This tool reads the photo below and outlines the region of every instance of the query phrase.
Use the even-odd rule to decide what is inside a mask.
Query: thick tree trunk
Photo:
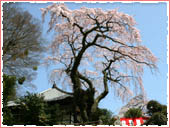
[[[86,90],[81,89],[81,83],[79,78],[78,75],[75,75],[74,78],[77,84],[76,85],[74,89],[74,107],[75,105],[74,110],[74,123],[85,123],[90,121],[94,121],[94,120],[96,121],[93,117],[97,110],[98,106],[98,103],[108,94],[107,77],[106,79],[107,73],[105,72],[103,72],[104,76],[103,78],[104,82],[104,88],[105,88],[103,92],[104,93],[102,93],[95,99],[94,97],[95,93],[95,89],[93,88],[89,88]],[[79,120],[78,121],[77,116],[81,117],[81,120]],[[80,110],[79,111],[79,116],[78,114],[76,109]]]
[[[85,90],[81,89],[77,89],[74,93],[74,116],[75,114],[74,118],[74,122],[77,123],[85,123],[91,121],[91,116],[93,112],[94,110],[95,112],[98,105],[96,102],[94,105],[94,89],[92,90],[89,89]],[[78,116],[82,119],[80,120],[78,120],[77,117]],[[79,110],[79,115],[78,115],[77,110]],[[93,107],[93,111],[92,110]]]
[[[73,84],[74,98],[74,121],[75,123],[80,122],[77,119],[77,115],[78,117],[76,110],[77,107],[80,111],[80,115],[83,123],[84,123],[91,120],[91,118],[92,114],[96,112],[98,105],[99,101],[102,99],[107,95],[108,91],[107,85],[106,81],[108,80],[104,79],[105,83],[104,81],[105,88],[104,92],[96,99],[98,100],[94,100],[95,90],[93,87],[92,82],[87,78],[82,75],[78,72],[78,68],[80,64],[80,62],[82,58],[83,54],[87,48],[91,46],[92,44],[96,42],[96,41],[99,36],[97,35],[94,40],[93,43],[87,45],[83,47],[77,56],[74,62],[73,67],[72,67],[70,76]],[[80,79],[85,81],[89,86],[90,87],[86,90],[83,90],[81,87],[81,83]],[[106,78],[106,74],[107,75],[105,72],[104,77],[104,78]],[[85,43],[84,40],[83,43]]]
[[[96,112],[98,107],[98,103],[96,102],[94,102],[93,106],[92,104],[91,112],[94,113]]]

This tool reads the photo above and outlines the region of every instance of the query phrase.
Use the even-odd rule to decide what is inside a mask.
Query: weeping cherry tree
[[[115,9],[111,10],[103,10],[99,8],[89,8],[83,7],[76,10],[71,10],[64,4],[54,4],[41,9],[43,19],[44,21],[46,13],[50,13],[49,27],[49,31],[54,30],[55,32],[55,37],[49,47],[51,54],[46,59],[46,64],[55,64],[56,68],[52,70],[50,78],[62,84],[63,88],[59,87],[55,87],[65,93],[74,95],[74,121],[78,123],[76,109],[80,110],[80,115],[83,122],[91,121],[93,113],[97,110],[98,105],[101,100],[106,97],[109,91],[114,91],[114,94],[124,100],[125,100],[131,96],[134,88],[141,93],[145,92],[142,82],[142,78],[144,67],[148,67],[152,70],[157,69],[156,65],[157,59],[148,48],[142,45],[139,30],[135,27],[136,23],[133,17],[121,12]],[[73,92],[66,92],[69,90]]]

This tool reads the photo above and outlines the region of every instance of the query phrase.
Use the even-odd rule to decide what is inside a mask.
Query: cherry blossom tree
[[[46,64],[55,64],[56,68],[51,73],[51,79],[62,82],[62,84],[65,88],[65,90],[58,87],[55,87],[65,93],[73,94],[74,98],[74,116],[75,122],[77,122],[76,115],[76,110],[79,109],[83,123],[92,120],[92,115],[96,110],[99,103],[109,92],[113,88],[115,95],[125,100],[132,95],[132,87],[140,91],[140,93],[144,92],[144,88],[142,82],[142,78],[144,67],[148,67],[152,70],[157,69],[156,65],[157,59],[148,48],[142,45],[139,30],[135,27],[136,23],[133,17],[121,12],[116,9],[110,10],[103,10],[99,8],[89,8],[83,7],[77,10],[71,10],[64,4],[54,4],[42,9],[41,8],[43,20],[48,11],[50,14],[49,31],[55,30],[55,37],[49,47],[51,53],[46,60]],[[72,93],[66,91],[68,87],[72,89]]]

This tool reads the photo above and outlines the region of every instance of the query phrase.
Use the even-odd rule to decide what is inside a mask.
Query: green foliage
[[[19,85],[20,84],[23,84],[26,78],[24,77],[20,77],[18,80]]]
[[[43,99],[44,98],[36,95],[38,94],[33,94],[27,93],[29,94],[21,98],[20,99],[20,106],[19,106],[22,113],[21,116],[22,121],[21,123],[25,125],[47,125],[48,123],[48,116],[45,112],[45,110],[47,106],[46,102],[45,104]]]
[[[3,124],[6,125],[13,125],[15,121],[12,113],[10,109],[9,108],[4,106],[2,110],[3,112]]]
[[[8,101],[13,100],[16,98],[16,82],[17,80],[15,76],[11,76],[4,74],[3,75],[3,110],[2,108],[3,114],[3,124],[13,124],[13,116],[10,109],[7,107],[6,106]]]
[[[6,107],[3,108],[3,124],[6,125],[35,125],[42,126],[53,125],[57,125],[62,124],[63,120],[65,120],[63,115],[67,113],[61,108],[62,107],[58,104],[48,104],[45,102],[44,101],[43,97],[41,97],[36,94],[27,93],[27,95],[22,97],[17,101],[16,100],[16,104],[18,104],[18,106],[13,106],[12,108]],[[66,120],[68,121],[67,118]],[[11,111],[12,110],[14,111]],[[68,115],[67,116],[68,118]]]
[[[165,105],[163,105],[156,101],[152,100],[150,101],[149,101],[147,105],[148,113],[151,117],[145,124],[148,125],[166,125],[167,123],[167,106]]]
[[[152,100],[150,101],[149,101],[147,105],[148,113],[150,115],[154,114],[153,113],[161,111],[162,107],[162,106],[159,102]]]
[[[37,66],[34,66],[33,69],[34,70],[36,71],[38,68]]]
[[[166,105],[162,105],[161,112],[162,113],[166,116],[167,116],[167,106]]]
[[[24,52],[24,55],[27,56],[28,56],[29,52],[29,50],[27,48]]]
[[[16,77],[15,76],[11,76],[4,74],[3,77],[3,105],[5,106],[9,100],[14,100],[16,96]]]
[[[142,117],[142,113],[141,109],[137,108],[130,108],[124,115],[124,117],[129,118],[135,118]]]
[[[167,123],[167,117],[162,113],[160,112],[157,112],[153,113],[153,114],[149,120],[147,121],[146,125],[157,125],[161,126],[162,125],[166,125]]]
[[[63,114],[59,104],[49,105],[51,104],[49,104],[46,110],[47,115],[49,115],[49,123],[48,121],[49,125],[56,125],[61,124]]]
[[[117,120],[113,117],[113,113],[110,111],[106,109],[104,109],[98,108],[96,112],[92,115],[93,121],[100,121],[100,123],[102,123],[104,125],[114,125],[114,122]]]

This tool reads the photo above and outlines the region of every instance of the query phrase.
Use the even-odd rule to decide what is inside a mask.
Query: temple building
[[[70,94],[72,93],[68,94],[64,93],[64,90],[62,93],[62,90],[61,90],[57,87],[55,83],[54,83],[52,87],[53,88],[50,88],[39,93],[36,95],[42,96],[44,98],[44,102],[46,102],[50,108],[50,106],[55,106],[55,105],[59,106],[61,115],[59,118],[56,118],[57,122],[61,124],[73,124],[73,106],[72,108],[73,104],[73,96]],[[16,126],[17,124],[17,122],[21,122],[20,121],[20,114],[24,114],[22,112],[22,110],[20,110],[19,104],[18,104],[14,101],[10,101],[7,103],[7,107],[9,107],[12,111],[13,114],[17,116],[15,117],[19,119],[17,120],[19,121],[16,121]],[[53,111],[50,112],[53,113]],[[56,116],[54,115],[53,115],[54,117]]]

